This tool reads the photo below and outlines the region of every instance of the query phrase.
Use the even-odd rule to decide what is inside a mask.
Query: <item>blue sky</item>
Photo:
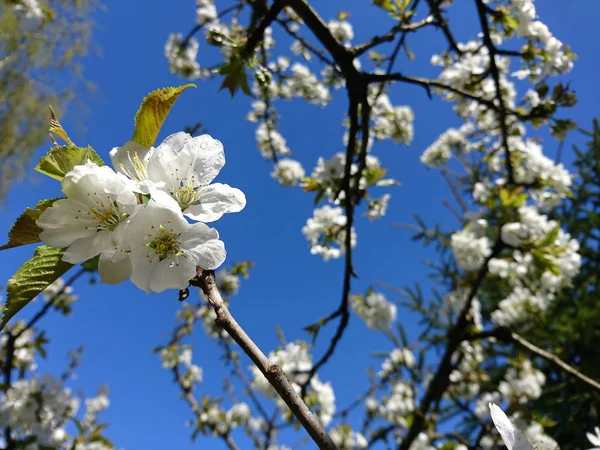
[[[311,256],[300,230],[313,210],[312,197],[297,189],[284,189],[269,177],[271,163],[263,160],[254,144],[254,125],[244,120],[251,99],[218,91],[218,81],[198,82],[198,88],[184,93],[166,121],[161,138],[201,120],[212,136],[224,142],[227,163],[217,180],[244,190],[249,204],[242,213],[224,217],[216,224],[228,251],[228,263],[250,259],[256,264],[232,305],[232,312],[265,353],[277,346],[274,325],[281,326],[288,340],[309,338],[301,329],[336,308],[340,299],[343,266],[341,261],[322,262],[319,257]],[[51,340],[48,360],[42,363],[39,371],[61,372],[67,361],[66,352],[82,344],[86,348],[74,385],[89,395],[104,381],[111,387],[111,405],[104,417],[110,426],[107,434],[119,448],[155,450],[203,448],[220,449],[221,443],[209,437],[191,445],[190,432],[183,424],[192,414],[179,396],[169,373],[161,369],[158,357],[150,352],[153,347],[166,341],[179,305],[176,291],[148,296],[129,283],[116,287],[80,282],[74,287],[80,297],[69,319],[52,313],[42,324]],[[142,98],[154,88],[185,83],[170,73],[162,51],[169,32],[187,32],[193,25],[195,9],[193,0],[182,0],[168,4],[159,1],[129,2],[105,0],[106,9],[95,14],[94,44],[99,51],[85,60],[85,76],[97,85],[96,93],[81,93],[81,100],[88,106],[87,114],[67,108],[63,123],[79,145],[90,144],[107,161],[110,149],[131,138],[134,115]],[[402,186],[393,189],[387,216],[373,224],[359,217],[355,264],[359,279],[354,281],[352,293],[363,293],[376,279],[399,287],[426,281],[424,259],[436,256],[409,240],[409,233],[390,225],[411,222],[415,212],[429,223],[439,222],[448,228],[458,225],[441,202],[451,198],[438,172],[427,170],[417,161],[421,153],[444,129],[457,124],[449,105],[429,100],[421,88],[404,86],[393,89],[392,103],[411,105],[415,112],[415,140],[410,147],[381,143],[373,151]],[[537,4],[539,14],[558,38],[570,44],[580,58],[567,78],[578,93],[579,104],[566,114],[586,127],[598,112],[597,70],[600,41],[589,37],[600,13],[600,3],[589,0],[573,6],[563,0],[545,0]],[[281,104],[281,129],[296,157],[310,171],[319,155],[328,156],[342,149],[342,123],[346,107],[345,94],[339,91],[326,109],[298,101]],[[389,350],[389,344],[353,317],[346,335],[331,362],[321,371],[321,379],[333,381],[340,409],[366,388],[370,352]],[[0,213],[0,236],[4,236],[18,214],[41,199],[60,195],[60,184],[31,170],[32,164],[21,182],[15,183]],[[360,0],[313,2],[325,19],[335,18],[339,9],[351,10],[358,42],[391,25],[385,15]],[[217,347],[199,332],[194,336],[195,362],[204,368],[205,381],[199,386],[199,394],[221,394],[224,371]],[[435,70],[429,64],[429,56],[444,49],[438,32],[426,31],[409,40],[416,62],[401,61],[405,74],[435,76]],[[0,285],[33,253],[33,247],[24,247],[1,254]],[[476,25],[471,2],[457,2],[458,37],[467,39]],[[401,312],[400,317],[409,330],[415,330],[417,317]],[[319,357],[333,327],[322,333],[314,354]],[[548,153],[553,154],[557,143],[546,139]],[[32,304],[19,316],[26,317],[38,308]]]

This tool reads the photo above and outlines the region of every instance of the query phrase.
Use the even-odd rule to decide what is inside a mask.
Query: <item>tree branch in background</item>
[[[270,9],[267,10],[257,27],[252,32],[248,38],[241,53],[242,58],[246,58],[252,55],[259,44],[263,40],[265,29],[274,21],[275,21],[278,15],[287,4],[287,0],[275,0]],[[256,13],[256,6],[254,10]]]
[[[282,370],[280,366],[272,364],[234,318],[224,302],[218,289],[213,271],[198,268],[196,277],[189,284],[200,288],[217,315],[216,323],[225,330],[249,357],[281,397],[294,415],[300,422],[321,450],[337,450],[337,448],[314,414],[310,410],[298,395]]]
[[[4,362],[3,373],[3,380],[4,392],[6,393],[11,386],[12,378],[13,361],[14,355],[16,338],[8,328],[6,331],[7,338],[6,347],[6,361]],[[12,432],[10,426],[7,425],[4,430],[4,438],[6,442],[6,450],[13,450],[15,447],[11,436]]]
[[[573,367],[563,361],[557,356],[536,346],[515,332],[505,327],[499,327],[485,332],[474,334],[468,340],[476,340],[494,337],[504,342],[510,342],[515,343],[532,353],[539,356],[555,365],[571,376],[585,383],[600,392],[600,383],[586,376]]]
[[[423,27],[433,24],[434,20],[434,17],[430,15],[420,21],[412,23],[406,24],[401,23],[393,27],[386,33],[380,36],[376,36],[370,40],[362,44],[356,46],[351,50],[355,56],[359,56],[373,48],[385,42],[389,42],[393,41],[397,33],[402,32],[414,32]]]
[[[497,50],[492,40],[486,13],[486,6],[482,0],[475,0],[483,35],[482,37],[484,44],[489,51],[490,69],[494,82],[496,93],[496,99],[498,103],[498,111],[500,126],[502,137],[502,142],[505,152],[505,164],[507,172],[508,184],[514,184],[514,178],[513,169],[510,156],[510,151],[508,142],[509,130],[506,122],[507,114],[500,84],[500,72],[496,62]]]

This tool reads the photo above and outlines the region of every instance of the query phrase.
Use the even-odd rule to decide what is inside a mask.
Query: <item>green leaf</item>
[[[169,87],[156,90],[150,93],[143,101],[135,116],[135,126],[132,140],[144,146],[153,146],[161,128],[166,118],[175,102],[181,93],[188,88],[192,87],[196,87],[193,83],[176,87]]]
[[[225,77],[219,90],[228,89],[232,98],[240,87],[244,93],[250,96],[252,95],[251,91],[249,87],[245,65],[243,61],[239,59],[235,59],[220,68],[219,73],[225,75]]]
[[[390,0],[372,0],[372,3],[376,6],[390,13],[396,13],[397,11],[395,4]]]
[[[58,198],[39,201],[33,209],[27,208],[15,222],[12,226],[8,234],[8,242],[0,247],[0,251],[3,250],[28,244],[40,242],[39,233],[43,230],[36,225],[35,221],[39,218],[42,212],[53,204]]]
[[[4,313],[0,326],[0,330],[4,328],[8,321],[42,291],[71,268],[72,264],[62,261],[62,250],[42,245],[36,249],[32,258],[25,262],[9,280],[7,286],[7,296]]]
[[[560,225],[556,225],[549,233],[536,244],[536,247],[547,247],[553,245],[556,240],[558,237],[560,229]]]
[[[35,169],[39,172],[61,181],[67,173],[71,171],[76,165],[86,164],[89,160],[100,166],[105,165],[104,162],[92,148],[88,146],[87,148],[70,146],[59,146],[51,149],[45,156],[41,158]]]

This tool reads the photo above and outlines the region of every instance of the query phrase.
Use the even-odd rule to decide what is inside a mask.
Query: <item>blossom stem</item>
[[[300,422],[321,450],[337,450],[336,446],[316,417],[309,409],[296,392],[280,366],[271,363],[265,355],[242,328],[232,315],[222,298],[216,283],[214,271],[197,268],[197,275],[189,284],[201,288],[207,299],[217,315],[216,323],[225,330],[250,358],[288,406],[293,414]]]

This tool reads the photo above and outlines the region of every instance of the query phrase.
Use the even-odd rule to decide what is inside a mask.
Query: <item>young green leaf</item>
[[[59,146],[51,149],[45,156],[41,158],[35,169],[39,172],[61,181],[67,173],[71,171],[76,165],[86,164],[88,160],[95,163],[100,166],[105,165],[103,161],[92,148],[88,146],[87,148],[70,146]]]
[[[42,212],[53,204],[53,203],[60,198],[51,198],[53,199],[40,200],[33,209],[27,208],[18,218],[12,226],[8,234],[8,242],[0,247],[0,251],[3,250],[28,244],[40,242],[39,233],[42,231],[35,222],[40,216]]]
[[[4,328],[8,321],[42,291],[71,268],[72,264],[62,261],[62,250],[42,245],[35,250],[34,256],[23,264],[9,280],[7,286],[7,297],[4,312],[0,326],[0,330]]]
[[[132,140],[144,146],[153,146],[161,128],[170,110],[181,93],[188,88],[192,87],[196,87],[193,83],[176,87],[169,87],[156,90],[150,93],[143,101],[135,116],[135,126]]]

